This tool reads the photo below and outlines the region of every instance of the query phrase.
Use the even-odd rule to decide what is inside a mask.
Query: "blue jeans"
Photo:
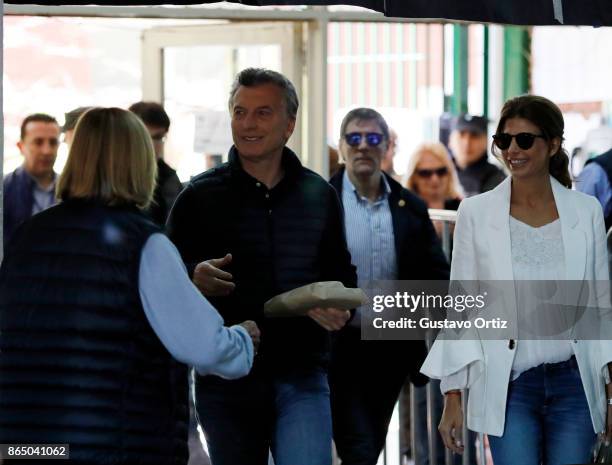
[[[575,357],[560,363],[540,365],[522,373],[518,378],[510,383],[506,411],[505,429],[502,437],[488,436],[494,465],[556,465],[583,464],[589,462],[591,449],[596,439],[593,429],[588,405]]]
[[[283,373],[268,372],[256,366],[247,377],[231,381],[212,376],[198,377],[196,385],[197,412],[207,440],[212,465],[267,465],[270,450],[276,465],[331,465],[331,453],[332,435],[329,390],[326,372],[320,368],[302,368]]]

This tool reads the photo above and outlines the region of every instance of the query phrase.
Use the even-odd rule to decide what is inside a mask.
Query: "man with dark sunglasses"
[[[373,109],[359,108],[348,113],[341,124],[340,153],[346,164],[330,181],[338,193],[344,208],[347,241],[360,286],[372,280],[423,280],[448,279],[449,269],[424,203],[381,170],[381,166],[389,141],[389,129],[383,117]],[[427,349],[423,341],[361,341],[360,323],[362,314],[358,308],[353,320],[334,336],[330,379],[334,440],[343,465],[375,465],[384,445],[390,419],[401,389],[407,379],[420,386],[428,381],[418,373]]]
[[[488,120],[484,117],[465,114],[460,114],[454,121],[449,143],[457,169],[459,180],[467,197],[493,189],[507,177],[502,170],[488,161],[487,152],[488,145],[487,132]]]

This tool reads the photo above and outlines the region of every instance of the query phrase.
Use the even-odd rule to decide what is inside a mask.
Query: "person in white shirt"
[[[462,390],[469,389],[467,420],[469,429],[488,434],[494,464],[551,465],[586,463],[597,434],[604,431],[610,441],[612,434],[612,386],[609,379],[612,362],[612,326],[604,314],[601,318],[599,337],[586,339],[568,337],[549,340],[486,339],[480,332],[468,332],[459,340],[437,338],[421,370],[428,376],[441,379],[441,389],[445,395],[445,408],[439,428],[446,447],[458,453],[462,453],[461,427],[463,420],[461,405]],[[608,269],[605,231],[602,210],[596,199],[571,190],[567,155],[562,146],[564,122],[561,112],[554,103],[542,97],[526,95],[505,102],[494,139],[493,150],[498,152],[511,173],[509,178],[492,191],[464,200],[460,205],[454,239],[451,280],[507,280],[517,287],[508,300],[515,311],[530,311],[526,287],[518,284],[540,280],[569,281],[600,289],[605,284],[603,293],[593,295],[591,305],[609,308]]]

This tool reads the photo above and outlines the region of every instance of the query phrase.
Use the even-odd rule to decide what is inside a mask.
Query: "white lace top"
[[[530,283],[534,281],[554,281],[566,279],[564,249],[562,237],[561,223],[559,219],[540,227],[532,227],[510,216],[510,228],[513,274],[514,280],[522,283],[516,285],[516,301],[520,317],[529,318],[530,307],[528,303],[533,297],[535,291],[542,287],[544,283]],[[516,346],[516,352],[511,375],[512,380],[516,379],[522,372],[544,363],[555,363],[567,360],[573,355],[573,348],[567,337],[563,340],[545,340],[537,339],[537,335],[526,336],[534,340],[522,339],[520,333]],[[452,389],[463,389],[468,386],[467,368],[441,379],[441,391],[445,392]]]
[[[545,292],[543,283],[535,283],[535,281],[562,281],[566,279],[564,252],[564,247],[562,237],[561,224],[559,219],[540,227],[532,227],[510,216],[510,227],[512,258],[514,281],[521,281],[516,286],[517,307],[519,311],[519,318],[525,318],[527,322],[534,321],[535,317],[531,318],[529,314],[533,309],[534,294]],[[516,353],[512,369],[512,379],[516,379],[524,371],[544,363],[555,363],[567,360],[573,355],[572,346],[565,333],[561,333],[559,340],[543,340],[536,330],[533,334],[525,334],[523,329],[529,326],[522,324],[523,334],[519,333],[519,339],[516,346]],[[538,320],[540,327],[553,327],[555,315],[551,315],[550,325],[547,325],[546,316],[538,315]]]

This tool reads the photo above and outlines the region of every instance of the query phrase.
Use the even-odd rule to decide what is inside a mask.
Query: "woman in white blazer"
[[[460,434],[463,417],[461,406],[461,390],[469,389],[467,420],[469,429],[488,434],[495,465],[554,465],[586,463],[598,432],[604,432],[612,440],[612,386],[609,381],[612,363],[612,326],[604,316],[600,325],[601,336],[592,340],[486,340],[476,333],[459,340],[436,340],[421,370],[430,377],[442,379],[441,388],[445,396],[445,407],[439,429],[446,447],[460,454],[463,450]],[[609,279],[605,230],[601,207],[596,199],[571,190],[567,153],[562,147],[564,122],[561,112],[555,104],[545,98],[527,95],[515,98],[505,103],[491,149],[501,157],[511,173],[509,178],[493,190],[465,200],[460,204],[455,232],[451,280],[571,280],[593,285],[600,289]],[[595,295],[588,305],[610,308],[609,294],[605,291]],[[520,293],[512,292],[508,301],[515,313],[526,301]]]

